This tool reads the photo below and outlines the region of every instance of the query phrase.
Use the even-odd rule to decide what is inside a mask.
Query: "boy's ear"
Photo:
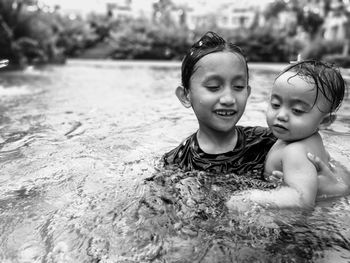
[[[176,89],[175,93],[178,98],[183,105],[183,106],[187,108],[191,107],[191,103],[190,99],[189,92],[187,92],[183,86],[178,86]]]
[[[336,114],[334,113],[328,113],[330,114],[326,114],[323,118],[323,119],[320,124],[320,128],[325,128],[332,124],[336,119]]]
[[[248,94],[248,98],[250,96],[251,92],[251,86],[249,85],[247,86]]]

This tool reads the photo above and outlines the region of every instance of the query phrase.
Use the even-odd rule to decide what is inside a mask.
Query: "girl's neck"
[[[196,135],[197,136],[197,140],[200,147],[205,153],[212,154],[216,154],[225,153],[233,150],[235,147],[237,143],[237,134],[236,129],[235,129],[230,132],[220,133],[221,132],[215,133],[211,132],[209,133],[200,129],[199,129]]]

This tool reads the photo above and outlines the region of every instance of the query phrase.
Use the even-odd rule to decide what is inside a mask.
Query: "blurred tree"
[[[320,32],[320,30],[324,21],[324,19],[320,14],[309,9],[305,10],[303,10],[299,9],[297,13],[297,20],[300,26],[308,33],[309,33],[311,39],[314,39]]]
[[[148,36],[146,32],[151,26],[148,21],[143,19],[133,20],[125,21],[116,28],[112,29],[110,34],[111,36],[111,44],[114,48],[114,52],[111,55],[115,58],[126,58],[130,59],[134,58],[138,58],[144,54],[150,52],[151,48],[151,44],[152,40]]]
[[[16,0],[12,1],[4,0],[0,0],[0,34],[1,38],[0,43],[0,57],[10,59],[10,64],[22,67],[29,63],[43,63],[51,61],[57,61],[61,54],[56,49],[54,41],[55,31],[53,27],[54,23],[49,15],[41,10],[38,6],[36,0]]]
[[[59,20],[58,25],[58,29],[57,46],[61,48],[66,56],[71,57],[78,57],[85,49],[93,46],[101,40],[101,36],[98,35],[94,27],[92,27],[90,23],[80,17],[76,17],[73,19],[68,16],[58,16],[57,19]]]
[[[282,0],[275,0],[268,5],[264,12],[264,16],[267,21],[272,20],[274,21],[270,25],[275,25],[279,23],[278,18],[281,13],[286,12],[290,15],[296,15],[297,26],[301,27],[303,30],[309,34],[311,39],[314,39],[320,32],[320,30],[324,21],[324,17],[320,14],[328,11],[329,4],[324,4],[324,10],[317,10],[305,5],[305,3],[301,1],[295,0],[286,1]],[[292,32],[296,33],[296,29],[291,31]]]
[[[171,11],[174,7],[174,5],[172,1],[170,0],[158,0],[153,3],[153,22],[167,26],[169,26],[172,24],[173,24]]]
[[[96,42],[103,41],[109,37],[109,32],[111,27],[111,23],[112,21],[111,16],[107,15],[100,15],[93,13],[91,13],[87,18],[88,23],[90,24],[91,28],[97,36],[96,41]]]
[[[145,19],[140,19],[136,20],[131,20],[127,22],[125,21],[119,24],[114,28],[112,28],[110,35],[111,35],[110,44],[113,48],[113,52],[111,52],[111,57],[118,59],[177,59],[181,58],[189,46],[189,39],[188,41],[189,32],[186,28],[174,25],[169,26],[153,23]]]
[[[282,11],[286,11],[288,9],[287,4],[285,1],[281,0],[277,0],[270,3],[269,3],[268,7],[264,10],[263,14],[266,20],[268,20],[272,18],[276,18]]]
[[[283,62],[288,61],[288,55],[286,51],[286,45],[285,40],[286,40],[285,36],[281,35],[277,35],[272,32],[267,28],[257,28],[256,30],[250,31],[246,34],[235,40],[234,42],[243,48],[247,56],[248,61],[253,62],[257,62],[261,61],[268,62]]]

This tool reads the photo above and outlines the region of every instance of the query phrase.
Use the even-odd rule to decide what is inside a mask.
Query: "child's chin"
[[[277,133],[273,132],[274,136],[278,139],[285,141],[290,141],[293,140],[289,137],[291,136],[286,136],[282,135],[279,133]]]

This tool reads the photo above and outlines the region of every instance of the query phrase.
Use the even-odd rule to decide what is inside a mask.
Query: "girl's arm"
[[[308,152],[307,157],[313,164],[316,167],[318,175],[318,195],[323,198],[331,197],[342,196],[346,195],[350,193],[350,173],[344,166],[339,163],[330,163],[326,164],[318,157]]]

